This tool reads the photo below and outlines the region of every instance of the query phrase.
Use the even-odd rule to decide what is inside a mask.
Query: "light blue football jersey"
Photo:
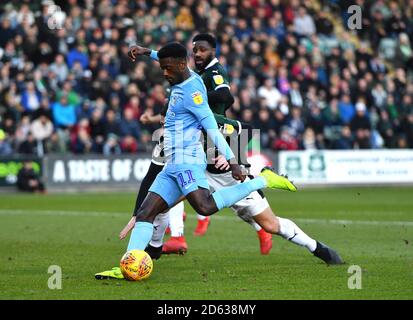
[[[184,81],[171,87],[171,92],[169,100],[168,108],[165,119],[164,130],[164,150],[166,163],[175,164],[206,164],[206,158],[200,138],[202,131],[201,121],[205,118],[213,115],[208,103],[206,88],[201,77],[191,70],[191,76]]]

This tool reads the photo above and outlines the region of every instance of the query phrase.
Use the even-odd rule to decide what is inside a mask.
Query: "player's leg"
[[[142,204],[142,206],[138,209],[136,217],[136,223],[131,235],[128,250],[137,249],[144,250],[152,238],[153,230],[153,221],[158,214],[165,211],[175,203],[182,194],[174,179],[168,172],[168,168],[166,168],[159,173],[149,190],[149,192]]]
[[[147,173],[142,181],[138,192],[137,197],[135,202],[134,215],[136,215],[144,200],[148,193],[150,187],[159,173],[161,172],[164,166],[153,162],[151,162],[150,166]],[[123,279],[123,276],[120,271],[119,267],[115,267],[110,270],[103,271],[95,274],[95,278],[99,280],[110,278]],[[149,244],[145,250],[152,258],[157,259],[157,256],[161,254],[162,247],[153,247]],[[157,216],[156,220],[162,223],[165,217],[164,213]],[[159,224],[155,221],[155,225]],[[164,233],[162,231],[162,238]],[[157,235],[155,235],[156,240]],[[168,217],[165,218],[168,219]]]
[[[197,212],[202,215],[207,216],[211,215],[220,210],[226,207],[230,207],[235,203],[244,198],[260,186],[265,186],[264,179],[259,177],[248,182],[229,187],[223,188],[212,193],[206,187],[197,189],[186,195],[188,201],[194,209]]]
[[[307,248],[310,252],[314,252],[318,243],[301,230],[293,221],[279,217],[275,216],[275,215],[270,207],[267,207],[265,210],[258,214],[253,216],[254,220],[266,231],[273,234],[276,234],[296,244]]]
[[[208,227],[210,223],[210,219],[212,219],[208,216],[204,216],[199,214],[197,214],[197,225],[195,229],[193,234],[196,236],[201,236],[205,235],[208,229]]]
[[[259,213],[269,206],[262,192],[258,191],[259,192],[254,192],[238,202],[231,207],[241,219],[251,225],[257,233],[260,245],[260,252],[264,255],[269,254],[272,247],[272,234],[267,233],[261,226],[256,223],[252,217],[252,214]],[[235,185],[241,183],[241,182],[233,178],[231,172],[227,172],[218,174],[207,172],[206,174],[211,191],[219,190],[224,187]],[[252,175],[245,178],[248,181],[254,178]]]
[[[306,248],[317,257],[321,259],[328,264],[341,264],[344,262],[335,251],[324,244],[315,240],[309,236],[291,220],[279,217],[275,215],[270,207],[267,207],[262,213],[253,216],[254,220],[268,233],[276,234],[289,241],[295,244]]]
[[[231,207],[237,214],[241,219],[248,223],[256,230],[260,245],[260,250],[261,254],[266,255],[271,251],[272,247],[272,234],[268,232],[263,228],[254,220],[254,216],[259,214],[269,208],[269,204],[261,190],[252,193],[247,197],[241,200],[235,204]]]
[[[196,236],[202,236],[206,234],[208,227],[210,223],[210,218],[209,216],[205,216],[198,213],[197,214],[197,225],[193,233],[195,237]],[[211,173],[208,171],[206,171],[206,176],[208,181],[210,192],[214,192],[215,190],[214,184],[211,181],[210,177]]]
[[[240,218],[248,223],[256,230],[260,245],[260,250],[261,254],[266,255],[271,251],[272,247],[272,234],[265,231],[252,217],[260,213],[269,207],[268,201],[266,199],[263,192],[260,190],[253,192],[243,199],[234,204],[231,208],[235,211]],[[218,179],[217,183],[228,184],[235,184],[240,182],[233,179],[231,175],[227,175],[222,177],[222,179]],[[253,178],[253,176],[245,177],[247,181]]]
[[[220,210],[225,207],[230,207],[237,202],[246,197],[251,193],[258,190],[265,188],[277,189],[290,191],[294,192],[298,190],[291,181],[287,177],[281,176],[275,173],[273,169],[269,167],[264,167],[258,177],[232,186],[223,188],[213,193],[213,197],[217,206],[218,210]],[[197,213],[203,214],[201,211]]]
[[[267,232],[258,224],[255,221],[250,215],[245,215],[241,214],[234,209],[233,209],[241,219],[252,226],[256,232],[259,240],[260,247],[260,251],[262,255],[268,255],[270,252],[272,248],[272,234]]]
[[[184,235],[184,223],[183,219],[184,205],[183,201],[182,201],[169,210],[169,224],[171,231],[171,236],[174,237],[179,237]]]
[[[165,231],[169,223],[169,211],[157,215],[153,223],[153,234],[150,242],[145,250],[154,260],[159,259],[162,253],[163,242],[164,234],[165,236]]]
[[[260,189],[267,188],[279,189],[283,188],[290,191],[296,191],[296,187],[286,178],[278,175],[270,168],[264,168],[258,177],[238,184],[220,189],[211,194],[208,189],[208,183],[202,166],[191,166],[190,169],[182,170],[176,173],[181,176],[176,180],[181,190],[191,205],[199,214],[207,216],[211,215],[220,210],[226,207],[230,207],[237,202],[246,197],[251,193]]]
[[[273,212],[269,204],[262,191],[258,190],[250,194],[245,198],[234,204],[232,208],[243,220],[249,222],[253,219],[263,230],[267,234],[276,234],[296,244],[307,248],[312,253],[329,264],[337,264],[342,262],[341,258],[331,249],[311,238],[296,225],[293,221],[276,216]],[[220,186],[225,186],[230,184],[239,183],[227,174],[208,177],[208,182],[214,186],[216,190]],[[265,245],[269,246],[268,238]],[[251,177],[247,177],[245,181],[248,181]],[[261,244],[264,242],[260,239]],[[264,255],[266,250],[264,247]],[[271,248],[270,246],[268,252]]]
[[[137,220],[131,234],[128,245],[127,250],[128,251],[136,249],[139,250],[144,250],[147,246],[152,237],[153,231],[153,225],[152,223],[158,215],[166,210],[168,206],[165,200],[159,195],[150,191],[138,211],[136,219]],[[120,279],[124,279],[119,267],[115,267],[109,270],[94,274],[96,279],[101,280],[111,278]]]
[[[152,237],[153,233],[153,223],[157,215],[167,210],[168,206],[166,202],[158,193],[148,192],[148,194],[143,202],[141,206],[138,210],[136,217],[136,221],[134,229],[132,230],[127,250],[128,251],[136,249],[139,250],[144,250],[149,243]]]
[[[143,201],[148,193],[149,189],[157,176],[162,170],[164,167],[164,165],[157,164],[153,162],[151,162],[148,171],[145,176],[141,183],[137,196],[135,203],[134,214],[136,214],[140,206],[142,205]]]
[[[162,252],[168,254],[173,253],[182,254],[186,253],[188,248],[184,235],[184,221],[183,217],[184,211],[184,203],[180,202],[169,210],[169,224],[171,232],[171,238],[163,244]]]

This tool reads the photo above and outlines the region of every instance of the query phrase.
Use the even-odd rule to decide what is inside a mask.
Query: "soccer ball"
[[[120,268],[123,275],[125,279],[133,281],[138,281],[143,280],[149,277],[152,272],[153,268],[153,262],[150,256],[145,251],[141,250],[132,250],[125,253],[121,259],[120,264]]]

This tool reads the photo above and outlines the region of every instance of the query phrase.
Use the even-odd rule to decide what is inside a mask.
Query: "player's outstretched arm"
[[[225,158],[230,164],[230,166],[234,179],[244,181],[245,179],[245,175],[243,175],[241,168],[237,162],[235,156],[227,142],[221,133],[218,129],[218,126],[211,111],[210,114],[206,117],[201,120],[201,124],[207,133],[209,137],[213,142],[219,151]]]
[[[201,91],[195,91],[190,94],[186,96],[185,106],[198,120],[203,128],[206,132],[208,136],[217,148],[220,153],[229,161],[233,177],[238,180],[245,181],[245,175],[243,175],[241,168],[236,160],[235,156],[227,142],[224,137],[219,130],[217,123],[204,95]]]
[[[145,55],[149,56],[154,60],[158,61],[157,51],[152,50],[148,48],[143,47],[136,45],[131,45],[129,48],[128,52],[128,56],[134,63],[139,55]]]
[[[225,106],[225,110],[227,110],[234,102],[235,101],[228,87],[223,87],[216,90],[211,90],[207,92],[208,100],[209,104],[214,104],[223,103]]]
[[[242,129],[243,129],[241,122],[239,121],[228,118],[223,115],[217,114],[218,113],[213,113],[215,119],[218,125],[219,130],[225,135],[232,135],[236,129],[236,134],[238,135],[240,134]]]

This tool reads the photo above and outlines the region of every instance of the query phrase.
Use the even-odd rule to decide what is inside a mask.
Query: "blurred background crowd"
[[[400,148],[413,148],[413,1],[371,1],[243,0],[173,1],[155,0],[86,0],[44,1],[14,0],[0,3],[0,156],[16,153],[42,155],[49,153],[94,153],[113,154],[151,151],[151,135],[156,126],[143,125],[137,120],[144,111],[158,113],[166,102],[168,87],[157,64],[144,56],[133,63],[126,57],[129,45],[135,43],[155,49],[172,40],[181,41],[191,50],[191,39],[197,32],[210,32],[217,37],[219,44],[217,51],[220,63],[227,69],[235,102],[228,112],[228,116],[250,123],[261,131],[261,148],[276,150]],[[362,14],[361,29],[348,29],[348,7],[354,4],[360,6]]]

